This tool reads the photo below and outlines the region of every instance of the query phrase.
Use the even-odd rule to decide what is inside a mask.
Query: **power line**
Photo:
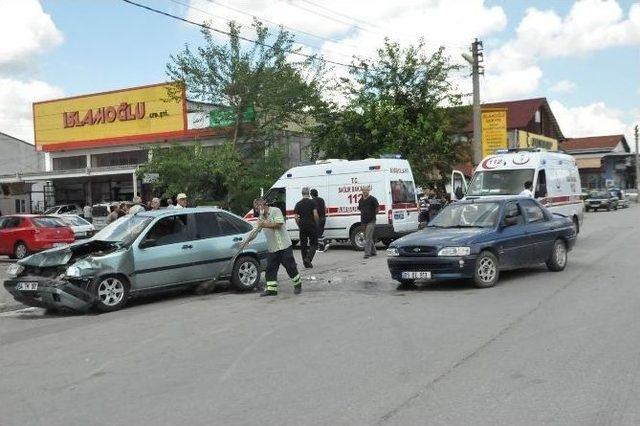
[[[308,0],[299,0],[305,3],[312,5],[318,8],[350,20],[356,22],[376,28],[383,31],[387,31],[385,29],[375,24],[359,19],[352,17],[337,11],[333,10],[315,2]]]
[[[294,1],[289,1],[288,3],[295,7],[308,12],[342,24],[354,27],[362,31],[371,33],[375,34],[374,32],[368,29],[361,27],[357,25],[352,22],[346,22],[329,15],[321,13],[316,10],[314,10],[293,2]],[[386,35],[381,33],[377,33],[377,35]]]
[[[150,7],[131,0],[121,0],[124,2],[149,11],[158,14],[209,30],[218,33],[229,36],[231,35],[229,32],[212,27],[208,25],[199,23]],[[282,49],[287,53],[330,64],[351,68],[361,69],[360,67],[322,58],[315,55],[311,55],[295,51]],[[274,46],[239,35],[238,34],[238,39],[258,45],[274,50]]]

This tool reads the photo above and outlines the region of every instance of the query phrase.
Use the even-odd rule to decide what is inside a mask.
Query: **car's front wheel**
[[[547,260],[546,264],[549,270],[556,272],[564,270],[566,266],[568,257],[566,245],[564,241],[560,240],[556,240],[553,247],[552,252],[549,259]]]
[[[250,256],[241,256],[236,262],[233,269],[231,282],[234,288],[239,291],[246,291],[254,289],[258,284],[260,280],[260,270],[258,261],[254,258]]]
[[[494,286],[497,282],[499,277],[499,272],[498,259],[494,254],[488,251],[483,251],[477,256],[473,279],[474,285],[479,288],[486,288]]]
[[[115,276],[103,276],[96,280],[93,286],[93,291],[96,301],[95,306],[98,311],[103,312],[108,312],[115,311],[122,308],[127,303],[128,299],[130,286],[127,280],[120,276]]]

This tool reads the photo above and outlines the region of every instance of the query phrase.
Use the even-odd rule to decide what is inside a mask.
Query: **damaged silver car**
[[[236,290],[251,290],[259,284],[261,271],[266,267],[267,248],[266,241],[261,234],[236,256],[240,246],[253,227],[243,219],[226,211],[214,208],[189,208],[177,210],[163,210],[122,217],[97,233],[93,238],[35,254],[8,267],[9,279],[3,284],[16,300],[26,305],[54,309],[64,308],[85,312],[93,307],[103,312],[121,309],[131,297],[192,286],[197,283],[214,279],[230,280]]]

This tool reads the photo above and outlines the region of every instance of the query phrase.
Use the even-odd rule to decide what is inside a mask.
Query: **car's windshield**
[[[93,238],[95,240],[114,242],[119,242],[125,245],[129,244],[134,241],[137,237],[153,219],[152,217],[133,215],[128,215],[120,218],[108,225],[96,234]]]
[[[610,198],[610,197],[609,193],[602,191],[593,191],[589,194],[589,198]]]
[[[521,169],[519,170],[507,170],[479,171],[475,173],[466,195],[469,196],[502,195],[518,195],[523,191],[525,182],[533,182],[534,174],[534,169]]]
[[[429,223],[429,227],[449,228],[464,227],[494,227],[497,223],[500,204],[491,202],[483,203],[465,203],[451,204],[444,209]]]
[[[85,226],[90,225],[90,223],[78,216],[61,216],[58,218],[66,224],[72,226]]]

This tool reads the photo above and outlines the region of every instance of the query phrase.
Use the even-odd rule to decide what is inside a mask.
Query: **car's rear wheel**
[[[253,290],[258,284],[260,280],[260,270],[258,261],[254,258],[250,256],[241,256],[236,262],[233,269],[231,282],[236,290],[243,291]]]
[[[101,277],[93,284],[93,292],[96,299],[95,308],[101,312],[108,312],[115,311],[122,308],[127,303],[128,299],[130,286],[127,280],[120,276],[115,276],[114,275]]]
[[[499,272],[498,259],[494,254],[488,251],[483,251],[477,256],[473,279],[474,285],[479,288],[486,288],[494,286],[497,282],[499,277]]]
[[[26,257],[29,253],[29,251],[27,247],[22,241],[16,243],[14,247],[13,258],[18,259],[22,259]]]
[[[566,266],[568,257],[567,252],[566,243],[562,240],[556,240],[553,247],[552,252],[549,259],[547,260],[546,264],[549,270],[556,272],[564,270]]]
[[[365,242],[365,226],[361,225],[353,228],[350,235],[350,241],[352,246],[355,250],[362,251],[364,250]]]

